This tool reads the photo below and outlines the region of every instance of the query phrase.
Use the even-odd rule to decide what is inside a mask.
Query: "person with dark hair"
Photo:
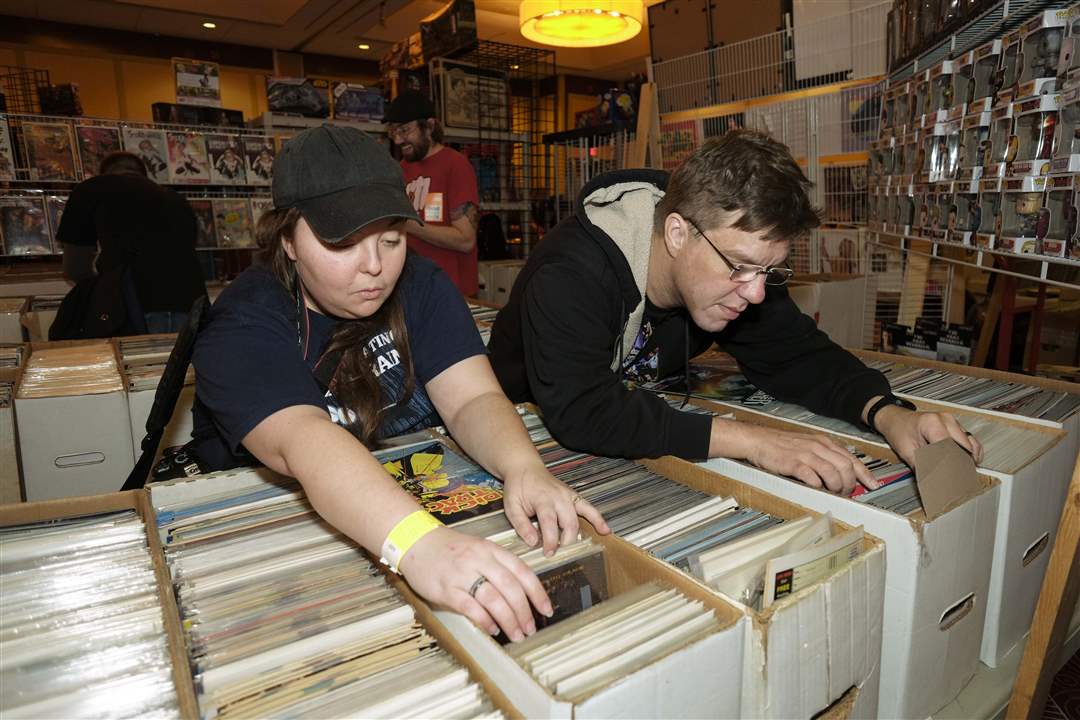
[[[807,194],[811,185],[785,146],[756,131],[735,130],[705,143],[671,174],[656,170],[620,170],[596,177],[581,190],[575,213],[547,233],[517,278],[506,306],[497,314],[489,345],[492,366],[510,400],[536,402],[555,438],[571,449],[607,456],[638,458],[673,455],[694,460],[720,456],[747,460],[764,469],[795,477],[810,485],[850,494],[856,482],[874,487],[872,475],[849,452],[822,437],[791,433],[677,410],[653,394],[628,388],[624,381],[651,381],[686,371],[690,359],[717,345],[734,356],[750,382],[777,398],[806,406],[817,413],[870,424],[910,463],[917,446],[951,436],[978,458],[981,448],[950,415],[912,412],[892,394],[884,377],[829,340],[792,302],[784,285],[793,273],[785,264],[791,241],[807,236],[820,220]]]
[[[256,227],[261,261],[244,271],[218,298],[196,340],[193,357],[196,374],[193,441],[184,449],[185,461],[206,472],[257,462],[299,480],[315,510],[333,526],[399,570],[421,596],[461,612],[492,633],[500,626],[513,641],[535,631],[530,605],[550,617],[551,605],[535,575],[514,555],[492,543],[441,526],[389,475],[372,453],[383,439],[443,424],[471,457],[504,483],[503,504],[508,519],[526,543],[542,543],[548,554],[577,535],[579,514],[604,533],[608,529],[597,511],[547,471],[514,409],[499,388],[465,302],[435,263],[407,251],[403,227],[418,218],[405,193],[402,170],[377,142],[354,128],[324,126],[304,131],[286,143],[273,164],[273,209],[265,211]],[[408,550],[396,544],[403,532],[414,542]]]
[[[443,144],[443,132],[432,103],[423,93],[406,90],[388,105],[384,120],[388,125],[388,136],[400,152],[407,193],[424,224],[411,221],[406,225],[409,247],[419,254],[432,259],[444,270],[464,296],[475,296],[478,291],[477,229],[479,222],[479,196],[475,171],[465,156]]]
[[[75,186],[68,200],[57,233],[57,240],[62,244],[64,275],[77,283],[95,274],[119,273],[125,275],[129,332],[176,332],[181,328],[194,301],[207,292],[195,249],[197,226],[195,216],[187,200],[171,189],[160,186],[148,177],[146,166],[138,155],[128,152],[113,152],[101,161],[99,174]]]

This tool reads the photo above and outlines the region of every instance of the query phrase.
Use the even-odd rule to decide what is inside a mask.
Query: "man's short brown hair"
[[[786,146],[758,131],[738,129],[707,141],[684,161],[670,176],[664,198],[658,203],[654,216],[654,232],[662,234],[666,217],[674,212],[684,215],[702,230],[730,226],[745,232],[765,231],[764,240],[792,240],[805,235],[820,224],[819,212],[811,203],[808,192],[812,185],[794,159]]]

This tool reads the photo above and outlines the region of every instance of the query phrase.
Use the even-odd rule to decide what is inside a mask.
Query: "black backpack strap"
[[[137,489],[144,486],[150,474],[160,441],[173,414],[183,388],[198,333],[209,304],[206,296],[202,296],[192,305],[187,322],[181,330],[173,347],[158,385],[150,412],[145,426],[146,434],[140,445],[141,453],[138,461],[123,486],[123,490]]]

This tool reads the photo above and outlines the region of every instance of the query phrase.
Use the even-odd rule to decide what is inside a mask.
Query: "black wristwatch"
[[[884,408],[888,406],[898,406],[913,411],[917,410],[916,406],[911,402],[905,399],[890,394],[882,397],[869,408],[865,423],[872,431],[879,432],[874,423],[877,413]]]

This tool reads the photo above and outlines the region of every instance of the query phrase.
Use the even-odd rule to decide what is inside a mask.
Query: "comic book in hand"
[[[45,181],[76,181],[75,158],[70,124],[64,123],[48,123],[24,122],[23,127],[31,179]]]
[[[108,155],[121,150],[120,128],[111,126],[83,125],[76,124],[75,130],[81,162],[83,179],[87,179],[96,175],[102,162]]]
[[[602,547],[589,541],[580,542],[560,547],[554,556],[543,561],[539,566],[532,562],[526,562],[536,573],[552,604],[553,612],[552,617],[547,617],[532,608],[535,626],[539,630],[572,617],[608,599],[609,595]],[[502,632],[496,639],[501,644],[506,644],[510,639]],[[543,553],[541,548],[528,553],[532,555]]]
[[[412,494],[429,513],[447,525],[503,509],[503,490],[501,482],[481,468],[444,445],[434,441],[428,444],[414,445],[380,451],[378,457],[387,471],[405,489]]]

